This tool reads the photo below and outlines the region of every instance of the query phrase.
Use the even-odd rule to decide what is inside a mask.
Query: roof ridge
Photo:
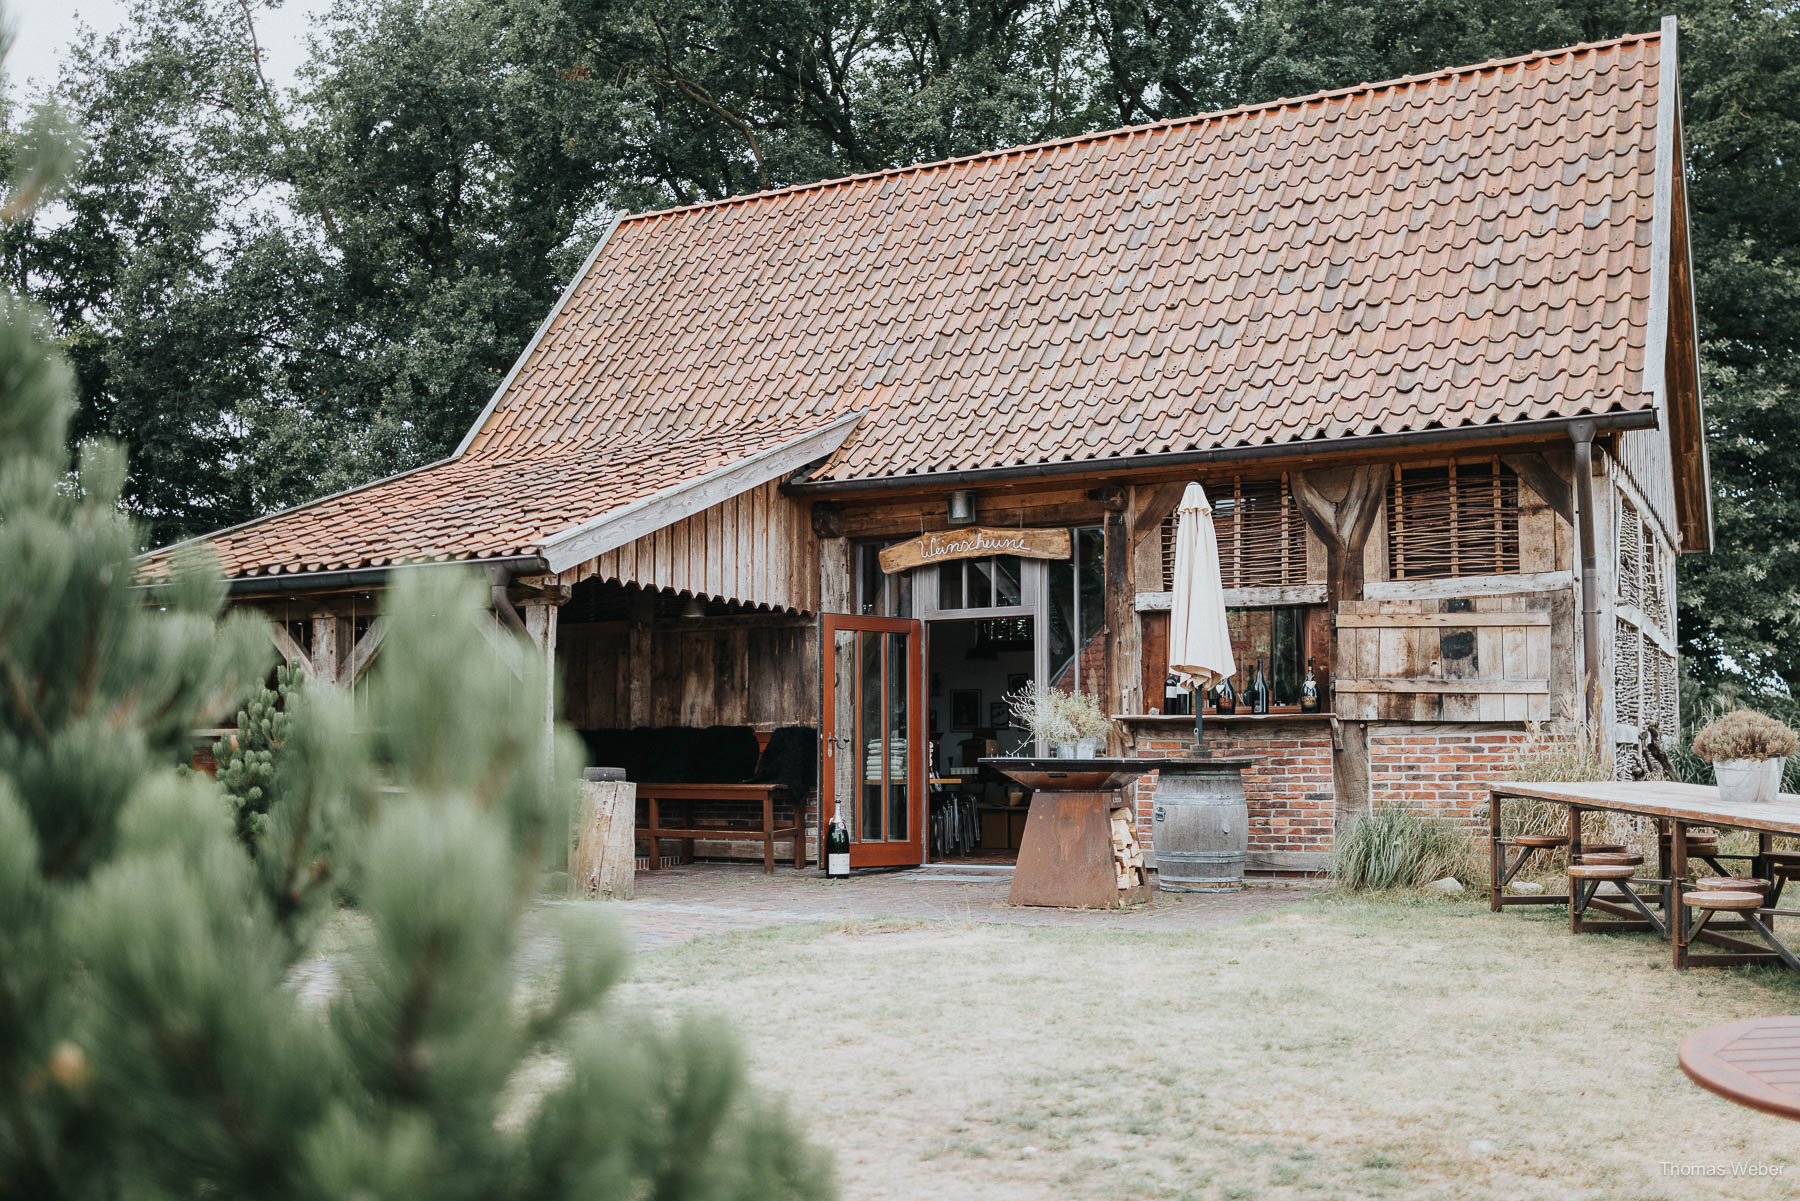
[[[1635,44],[1661,41],[1660,29],[1445,68],[1429,72],[1323,90],[1294,97],[1285,97],[1160,121],[1092,132],[825,179],[625,215],[617,222],[622,225],[698,211],[740,205],[794,194],[1031,153],[1062,147],[1110,140],[1279,109],[1302,106],[1346,96],[1383,91],[1516,66],[1536,60],[1549,60]]]

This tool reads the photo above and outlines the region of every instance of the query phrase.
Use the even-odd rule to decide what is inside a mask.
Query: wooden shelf
[[[1332,720],[1336,715],[1330,712],[1303,713],[1299,712],[1273,712],[1266,714],[1232,714],[1228,715],[1206,714],[1204,720],[1206,725],[1243,723],[1247,724],[1277,722],[1315,722]],[[1192,727],[1195,719],[1193,714],[1126,714],[1113,716],[1113,720],[1124,723],[1149,725],[1180,724]]]

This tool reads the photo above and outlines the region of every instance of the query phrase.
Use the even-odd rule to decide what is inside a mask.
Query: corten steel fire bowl
[[[1098,758],[1086,759],[1007,757],[991,757],[978,760],[983,765],[993,767],[1015,781],[1034,791],[1075,792],[1103,792],[1121,789],[1141,776],[1164,765],[1164,760],[1131,758]]]

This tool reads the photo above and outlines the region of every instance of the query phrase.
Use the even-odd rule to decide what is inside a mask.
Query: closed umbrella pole
[[[1169,671],[1194,692],[1196,753],[1203,737],[1203,689],[1236,673],[1228,627],[1212,508],[1200,483],[1189,483],[1176,511],[1176,549],[1169,643]]]

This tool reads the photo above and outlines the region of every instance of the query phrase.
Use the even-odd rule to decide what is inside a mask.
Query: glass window
[[[863,543],[856,546],[855,577],[856,594],[853,600],[853,611],[863,616],[887,616],[907,618],[912,617],[912,575],[910,571],[888,574],[880,568],[879,555],[886,543]]]
[[[1244,712],[1242,697],[1260,661],[1270,690],[1271,708],[1297,708],[1306,665],[1306,609],[1303,605],[1230,609],[1227,617],[1237,673],[1231,682],[1239,697],[1239,712]]]
[[[941,563],[936,568],[938,583],[938,608],[942,610],[981,609],[996,607],[1016,607],[1023,604],[1023,569],[1018,556],[998,556]]]
[[[963,600],[963,572],[961,563],[949,563],[938,566],[938,608],[943,609],[960,609],[965,607]]]
[[[1079,688],[1101,672],[1105,651],[1105,625],[1104,532],[1099,526],[1072,530],[1072,559],[1048,563],[1051,686]]]

